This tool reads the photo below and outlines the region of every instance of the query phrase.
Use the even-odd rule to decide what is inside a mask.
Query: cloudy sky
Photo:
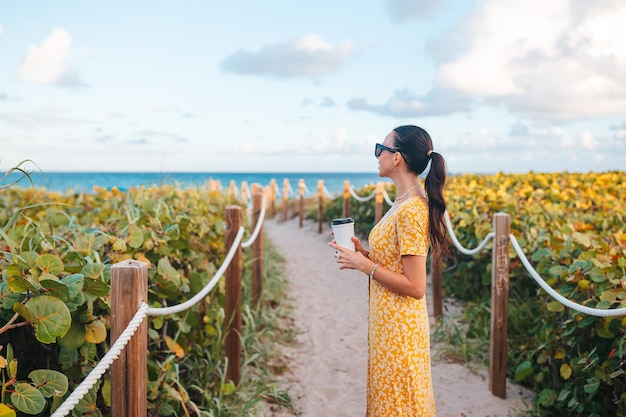
[[[0,172],[28,158],[45,171],[262,172],[376,171],[373,148],[395,125],[418,124],[429,131],[450,172],[590,171],[625,170],[626,161],[626,2],[620,0],[527,0],[518,2],[497,0],[260,1],[79,1],[39,2],[29,0],[0,3]]]

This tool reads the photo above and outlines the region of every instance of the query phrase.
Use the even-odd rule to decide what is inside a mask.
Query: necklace
[[[419,184],[416,184],[408,189],[402,196],[398,197],[397,197],[395,201],[401,200],[402,198],[406,197],[411,190],[419,186]]]

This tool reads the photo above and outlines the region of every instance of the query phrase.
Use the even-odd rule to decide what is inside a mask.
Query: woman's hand
[[[369,258],[369,251],[365,250],[361,243],[361,242],[357,237],[353,236],[351,239],[355,244],[355,251],[358,252],[362,253],[366,258]]]
[[[338,245],[335,240],[327,244],[336,250],[335,257],[340,269],[352,269],[364,272],[368,271],[367,266],[372,263],[365,255],[363,252],[366,252],[357,238],[353,238],[356,247],[358,242],[357,251],[353,251],[345,247]]]

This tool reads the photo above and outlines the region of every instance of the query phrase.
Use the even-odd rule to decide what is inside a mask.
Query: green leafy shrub
[[[126,259],[136,259],[148,264],[149,286],[149,304],[154,307],[177,304],[195,295],[212,277],[225,257],[225,206],[236,202],[233,197],[199,188],[179,189],[172,186],[132,189],[128,191],[94,189],[94,193],[68,194],[9,188],[0,193],[0,233],[0,347],[12,346],[11,352],[0,352],[10,365],[5,371],[5,384],[0,403],[28,414],[36,414],[45,409],[51,412],[60,405],[67,389],[71,392],[93,368],[109,348],[110,285],[111,265]],[[244,408],[234,405],[241,394],[231,382],[224,380],[225,363],[222,352],[222,332],[224,324],[224,285],[222,281],[203,302],[180,314],[149,319],[148,387],[149,415],[245,415]],[[76,407],[77,414],[107,415],[110,404],[110,380],[104,377]],[[54,397],[44,396],[44,402],[34,394],[32,387],[41,390],[39,368],[64,375],[68,381],[66,390],[56,390]],[[249,251],[244,251],[244,264],[249,265]],[[253,357],[250,362],[256,365],[259,358]],[[258,332],[258,327],[244,330]],[[32,395],[21,395],[22,390]]]
[[[626,307],[626,235],[624,228],[626,208],[625,172],[614,172],[582,174],[567,173],[531,174],[460,175],[448,177],[445,193],[455,234],[463,246],[474,249],[492,230],[492,218],[496,212],[505,212],[511,216],[511,231],[537,271],[560,294],[580,304],[601,309]],[[565,308],[536,285],[512,249],[510,253],[508,364],[508,376],[536,391],[535,407],[539,416],[626,416],[626,317],[603,318],[588,316]],[[489,243],[486,249],[473,256],[464,255],[452,248],[444,273],[444,291],[446,295],[467,302],[464,317],[471,322],[456,339],[465,346],[479,346],[474,337],[488,334],[490,308],[480,308],[490,303],[492,257]],[[374,200],[361,203],[351,199],[351,209],[360,235],[367,236],[374,222]],[[324,214],[326,222],[341,216],[342,202],[340,198],[327,203]],[[487,360],[489,356],[465,352],[462,360],[477,359]],[[356,192],[365,197],[374,190],[372,186]],[[477,329],[478,322],[485,324],[484,332]]]

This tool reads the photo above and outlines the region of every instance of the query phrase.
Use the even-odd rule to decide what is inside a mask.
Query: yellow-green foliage
[[[43,375],[31,372],[40,369],[59,370],[69,379],[70,390],[86,376],[108,349],[110,269],[113,264],[131,258],[147,263],[149,268],[149,305],[157,306],[178,304],[196,294],[214,274],[224,259],[225,232],[224,211],[233,198],[200,188],[181,189],[170,186],[132,189],[128,191],[96,189],[91,193],[68,195],[31,189],[8,188],[0,191],[0,345],[4,348],[0,362],[11,362],[2,371],[5,382],[0,403],[11,405],[21,412],[37,413],[46,407],[57,408],[67,390],[58,389],[49,395],[42,391],[41,380],[58,374]],[[149,340],[149,374],[148,395],[151,414],[166,415],[177,413],[195,403],[211,408],[211,398],[221,398],[224,362],[221,356],[224,286],[215,289],[205,301],[182,314],[150,319]],[[110,399],[110,382],[104,378],[78,406],[99,413],[106,412]],[[203,374],[215,376],[198,392],[186,392],[181,381],[192,376],[198,363],[204,364]]]
[[[465,248],[475,248],[492,230],[492,218],[495,213],[503,212],[511,215],[511,231],[539,274],[562,295],[580,304],[601,309],[626,307],[626,172],[588,173],[565,173],[542,173],[479,175],[473,174],[450,176],[446,184],[445,195],[455,234]],[[588,316],[566,308],[554,300],[536,285],[511,248],[510,257],[510,277],[508,367],[510,377],[538,391],[536,406],[539,414],[545,416],[626,416],[626,319],[622,317],[604,318]],[[465,300],[472,306],[479,304],[488,306],[491,295],[491,244],[476,256],[465,256],[452,248],[444,280],[445,295]],[[351,200],[351,211],[357,225],[373,225],[374,202],[361,203]],[[473,329],[481,323],[489,325],[488,309],[473,309],[467,337],[488,333],[489,329]],[[341,215],[341,198],[328,203],[325,209],[326,221]],[[358,191],[359,195],[368,195],[374,187]],[[359,231],[367,236],[368,229]]]

